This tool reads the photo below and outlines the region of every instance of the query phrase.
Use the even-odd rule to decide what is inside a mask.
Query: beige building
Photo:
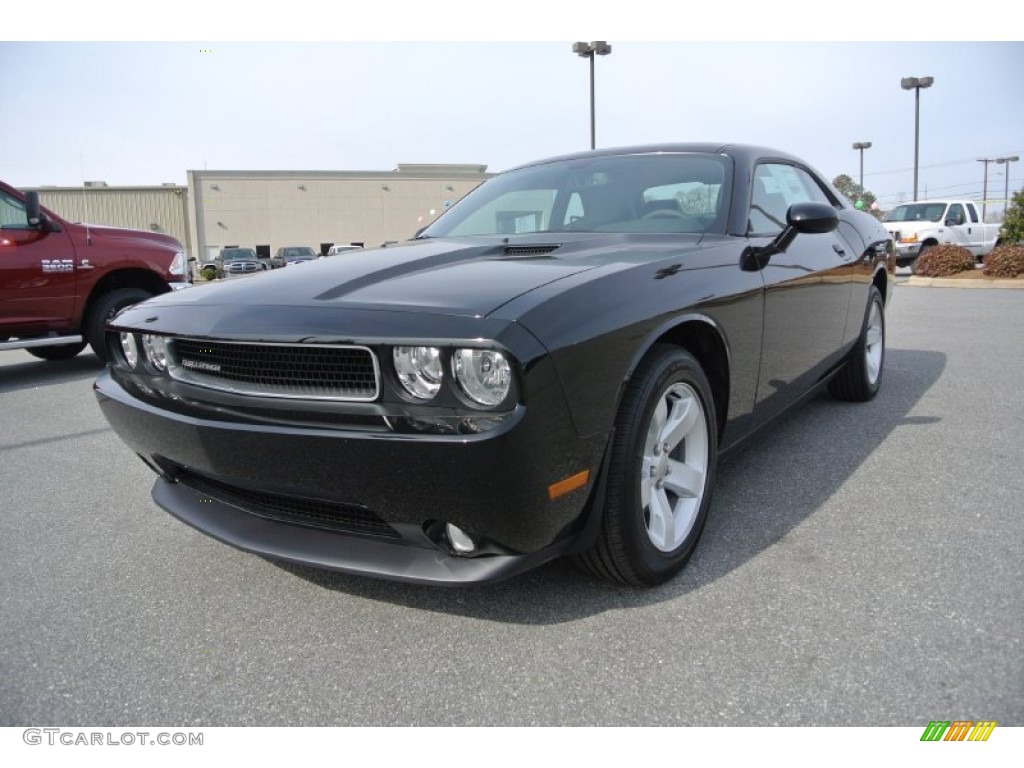
[[[102,181],[86,182],[83,187],[39,187],[40,203],[69,221],[141,229],[166,233],[176,237],[200,263],[216,255],[225,246],[254,247],[263,255],[272,255],[279,247],[307,245],[322,254],[332,245],[353,243],[374,247],[386,242],[404,241],[493,174],[486,173],[486,165],[432,164],[400,164],[394,171],[187,171],[188,187],[170,184],[152,187],[134,186],[109,186]]]
[[[87,181],[83,187],[37,187],[40,203],[67,221],[146,230],[168,234],[178,239],[185,247],[187,253],[192,253],[190,232],[187,188],[176,184],[166,184],[159,186],[109,186],[103,181]]]
[[[262,255],[271,255],[279,248],[289,246],[310,246],[322,254],[333,244],[359,244],[372,247],[409,238],[491,175],[486,173],[486,165],[429,165],[401,164],[393,171],[188,171],[189,196],[194,201],[190,240],[197,245],[192,254],[206,261],[225,246],[254,247]]]

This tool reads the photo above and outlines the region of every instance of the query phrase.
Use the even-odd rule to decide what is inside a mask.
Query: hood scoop
[[[504,256],[512,258],[532,258],[545,255],[561,247],[561,243],[557,244],[516,245],[508,245],[504,247],[503,252]]]

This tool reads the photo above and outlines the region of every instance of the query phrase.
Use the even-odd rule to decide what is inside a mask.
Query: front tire
[[[885,355],[885,331],[884,304],[880,292],[873,284],[870,289],[869,298],[861,333],[845,364],[829,382],[828,387],[830,394],[837,399],[858,402],[865,402],[874,398],[880,387]]]
[[[710,385],[699,363],[688,352],[669,345],[656,345],[642,361],[627,386],[617,415],[608,471],[606,497],[598,540],[591,550],[578,556],[576,561],[587,571],[606,579],[630,585],[656,585],[667,581],[681,570],[694,551],[707,518],[717,462],[717,423]]]
[[[124,308],[149,298],[153,295],[144,290],[135,288],[116,289],[97,298],[89,310],[84,325],[84,335],[93,350],[99,358],[105,362],[109,362],[109,354],[104,340],[106,323]]]

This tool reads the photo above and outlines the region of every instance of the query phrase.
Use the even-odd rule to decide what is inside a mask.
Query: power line
[[[920,165],[918,169],[924,169],[945,167],[970,164],[977,162],[976,157],[971,159],[959,160],[927,165]],[[865,177],[870,176],[883,175],[910,172],[914,170],[912,166],[908,168],[889,170],[865,172]],[[1024,150],[1016,150],[1005,153],[996,153],[991,156],[1003,156],[1015,154],[1024,154]]]

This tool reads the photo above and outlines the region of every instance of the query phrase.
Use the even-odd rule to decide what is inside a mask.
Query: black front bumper
[[[243,550],[274,559],[340,572],[407,582],[451,586],[488,583],[511,577],[559,556],[568,550],[573,542],[568,538],[534,553],[517,555],[487,555],[475,557],[457,557],[425,542],[421,547],[407,541],[397,543],[390,539],[380,539],[277,522],[263,518],[201,493],[187,486],[160,477],[153,488],[153,498],[163,508],[179,519],[207,535]]]
[[[598,475],[605,442],[604,438],[579,439],[561,402],[521,408],[508,426],[481,435],[411,435],[322,427],[255,424],[191,415],[159,407],[128,390],[107,371],[96,381],[95,390],[105,416],[122,439],[160,474],[152,497],[167,511],[200,531],[243,550],[314,567],[404,581],[452,585],[495,581],[528,569],[571,550],[583,525],[588,499]],[[354,509],[384,528],[350,526],[344,531],[306,519],[286,521],[268,511],[291,502],[308,502],[319,507]],[[437,533],[446,522],[458,526],[478,543],[477,555],[455,556]],[[584,470],[590,470],[589,483],[552,501],[548,486]]]

